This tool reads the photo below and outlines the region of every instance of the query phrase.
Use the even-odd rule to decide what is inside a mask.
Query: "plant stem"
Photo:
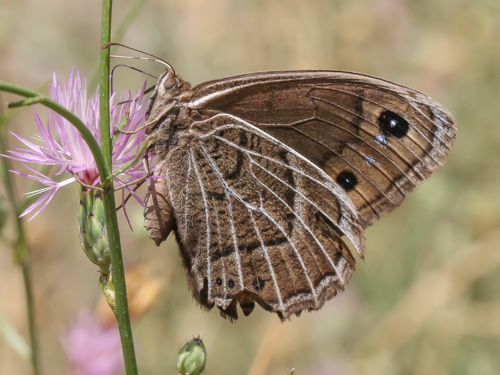
[[[26,243],[24,232],[23,223],[19,216],[22,210],[18,202],[12,180],[9,172],[10,166],[10,160],[7,158],[2,158],[3,168],[1,176],[6,188],[6,193],[14,209],[14,213],[16,225],[16,238],[12,245],[15,262],[20,265],[22,270],[25,292],[26,306],[30,339],[32,368],[34,375],[40,375],[38,338],[35,321],[35,313],[34,300],[32,291],[31,274],[29,260],[29,250]],[[0,126],[0,152],[4,155],[6,152],[5,137],[4,126]]]
[[[109,110],[109,83],[110,73],[109,60],[110,52],[107,48],[101,50],[100,59],[100,118],[101,150],[105,160],[106,168],[106,174],[100,174],[100,181],[104,191],[103,198],[112,266],[113,278],[116,295],[116,304],[115,313],[119,328],[126,371],[127,375],[138,375],[132,332],[129,315],[123,263],[113,188],[113,182],[110,177],[112,172],[111,159],[112,146],[110,137]],[[111,18],[112,0],[102,0],[101,47],[110,42]]]
[[[25,290],[28,320],[29,331],[31,348],[31,360],[33,369],[33,373],[36,375],[40,374],[38,355],[39,354],[37,334],[36,326],[35,321],[35,315],[34,300],[32,292],[32,287],[30,266],[29,261],[23,261],[21,265]],[[27,250],[23,235],[23,242],[22,246],[24,246],[27,252]]]

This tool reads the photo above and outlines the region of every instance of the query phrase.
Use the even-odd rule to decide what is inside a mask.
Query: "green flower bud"
[[[182,375],[198,375],[202,373],[205,367],[206,359],[206,352],[205,347],[201,339],[199,338],[194,338],[184,345],[181,349],[178,356],[177,366],[178,372]]]
[[[116,294],[112,276],[112,273],[108,274],[101,274],[100,278],[99,279],[99,285],[104,295],[109,306],[112,310],[113,311],[115,311],[116,305]]]
[[[101,273],[105,274],[109,273],[111,263],[106,224],[105,220],[104,207],[100,192],[91,189],[88,193],[82,189],[80,196],[79,221],[80,237],[80,242],[83,249],[91,261],[100,267]]]

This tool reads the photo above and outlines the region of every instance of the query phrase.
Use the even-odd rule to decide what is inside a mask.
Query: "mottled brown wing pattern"
[[[145,224],[150,236],[158,245],[173,229],[176,233],[193,297],[204,307],[218,306],[223,316],[236,319],[238,302],[247,316],[256,302],[266,309],[277,313],[283,319],[301,311],[318,309],[346,285],[354,268],[355,260],[342,238],[349,239],[359,255],[363,255],[363,229],[384,213],[398,206],[408,193],[442,164],[452,144],[456,130],[452,117],[445,108],[420,92],[373,77],[355,73],[331,71],[265,72],[232,77],[202,84],[193,88],[168,69],[158,81],[149,112],[148,128],[155,152],[163,159],[157,166],[156,174],[163,177],[151,181],[146,199]]]
[[[362,252],[362,227],[357,218],[356,211],[343,192],[318,168],[262,131],[232,116],[220,115],[196,124],[196,134],[186,147],[181,147],[170,153],[158,172],[164,174],[177,226],[177,234],[193,294],[201,305],[210,307],[216,304],[225,316],[237,319],[236,304],[240,303],[244,313],[249,314],[255,301],[268,310],[277,312],[282,319],[306,309],[317,309],[344,287],[350,278],[355,261],[340,236],[345,236]]]
[[[391,210],[399,205],[407,193],[429,176],[436,167],[443,163],[455,135],[454,119],[445,108],[420,92],[376,78],[355,73],[318,71],[314,72],[301,72],[259,73],[208,83],[195,87],[191,107],[206,116],[212,116],[217,113],[229,113],[258,126],[263,130],[313,162],[346,189],[347,193],[367,225],[383,213]],[[220,95],[206,96],[207,91],[220,92]]]

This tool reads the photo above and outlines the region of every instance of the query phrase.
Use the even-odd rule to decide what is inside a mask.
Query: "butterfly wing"
[[[222,314],[233,319],[237,319],[236,304],[240,303],[245,315],[251,312],[255,301],[266,309],[278,313],[282,319],[306,309],[317,309],[344,287],[350,278],[354,263],[354,259],[341,237],[346,236],[361,252],[362,228],[355,209],[342,191],[325,173],[295,152],[259,129],[233,116],[216,115],[191,127],[192,138],[189,143],[170,152],[157,173],[166,177],[152,182],[154,193],[148,195],[147,203],[161,191],[170,203],[177,227],[176,233],[193,294],[200,305],[211,308],[215,303],[221,310]],[[146,218],[154,216],[154,211],[147,211]]]
[[[347,238],[362,256],[362,230],[384,212],[398,206],[405,195],[442,163],[453,141],[455,129],[451,115],[440,105],[422,93],[379,79],[354,73],[325,71],[255,73],[206,83],[193,88],[184,104],[193,121],[189,126],[189,135],[169,150],[164,161],[158,165],[157,174],[166,178],[152,181],[146,200],[146,226],[157,243],[164,239],[171,229],[175,229],[193,295],[201,305],[210,308],[217,304],[224,316],[237,319],[236,304],[240,304],[245,314],[251,313],[255,301],[268,310],[276,312],[282,319],[306,309],[318,309],[346,285],[354,267],[354,259],[341,237]]]
[[[384,212],[389,211],[398,206],[406,195],[443,163],[453,142],[456,130],[453,118],[445,108],[426,95],[414,90],[378,78],[355,73],[335,71],[296,71],[255,73],[204,83],[194,88],[189,107],[207,118],[219,113],[231,114],[256,126],[293,149],[323,170],[344,189],[366,224],[370,224]]]

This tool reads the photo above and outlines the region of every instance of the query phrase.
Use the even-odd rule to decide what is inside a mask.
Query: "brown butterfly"
[[[303,310],[316,310],[343,289],[350,279],[356,261],[343,238],[352,244],[359,256],[363,257],[363,230],[384,213],[397,207],[408,193],[443,163],[453,142],[456,130],[453,118],[445,108],[424,94],[400,85],[367,75],[341,71],[287,71],[252,73],[208,82],[192,87],[169,67],[160,77],[151,98],[146,124],[153,151],[159,158],[155,173],[162,178],[151,180],[146,199],[145,225],[151,238],[159,245],[174,230],[192,293],[199,304],[209,309],[216,305],[224,317],[236,320],[238,302],[246,316],[252,312],[255,302],[284,319]]]

